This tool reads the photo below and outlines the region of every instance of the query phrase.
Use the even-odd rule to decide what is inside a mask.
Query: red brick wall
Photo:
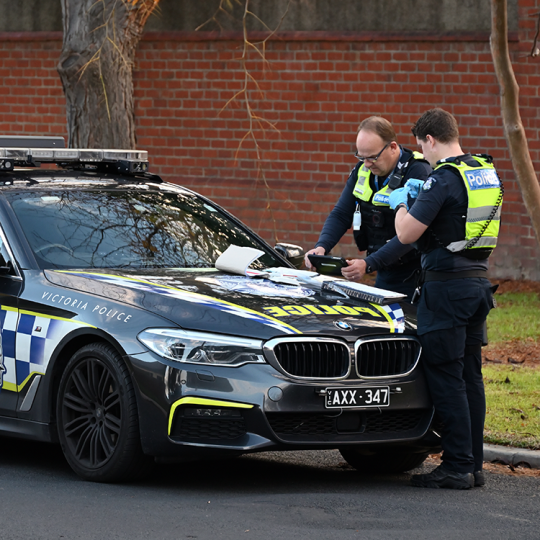
[[[311,248],[355,161],[352,154],[357,124],[367,115],[382,114],[394,123],[402,145],[416,146],[409,127],[425,109],[440,105],[455,114],[459,122],[464,150],[492,153],[506,188],[502,230],[498,249],[492,259],[492,276],[540,279],[539,249],[516,184],[501,125],[499,90],[492,68],[488,34],[400,36],[373,34],[339,36],[322,33],[289,33],[266,45],[266,66],[251,52],[248,65],[264,95],[260,95],[251,83],[249,97],[254,114],[275,125],[279,132],[266,125],[255,130],[261,158],[258,162],[253,141],[248,137],[234,158],[249,125],[242,96],[222,111],[228,100],[243,88],[245,77],[240,63],[241,43],[235,35],[214,36],[208,34],[178,33],[170,34],[148,34],[140,44],[135,75],[138,146],[151,152],[152,171],[211,197],[245,221],[267,240],[289,241]],[[59,54],[61,35],[42,34],[0,35],[0,133],[65,134],[64,99],[55,66]],[[521,111],[535,168],[539,169],[540,151],[538,109],[540,104],[538,59],[528,57],[535,29],[535,18],[529,15],[540,12],[540,0],[520,0],[520,32],[511,36],[512,59],[521,90]],[[334,251],[351,257],[355,252],[350,233]]]

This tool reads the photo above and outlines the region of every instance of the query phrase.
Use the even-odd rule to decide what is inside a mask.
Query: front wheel
[[[353,447],[339,449],[346,462],[360,472],[368,474],[389,474],[403,472],[419,467],[425,460],[429,454],[427,453],[413,453],[410,449],[402,447],[395,447],[383,449],[368,453],[366,450]]]
[[[85,346],[76,352],[70,360],[60,381],[57,403],[57,418],[59,438],[65,457],[72,468],[82,479],[99,482],[110,482],[130,479],[148,468],[149,458],[143,455],[140,440],[136,400],[133,386],[126,367],[119,354],[112,346],[102,343],[94,343]]]

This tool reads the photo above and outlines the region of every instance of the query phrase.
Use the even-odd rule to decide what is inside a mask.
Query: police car
[[[399,302],[369,302],[323,286],[294,268],[302,259],[302,249],[280,244],[274,249],[214,202],[147,172],[149,159],[145,151],[67,149],[61,138],[0,137],[0,435],[59,443],[72,469],[85,480],[111,482],[137,477],[155,461],[163,463],[270,450],[339,449],[346,461],[361,471],[405,471],[420,465],[428,453],[438,450],[440,440],[433,428],[433,410],[419,363],[422,348],[415,335],[415,318],[410,306]],[[215,262],[230,246],[256,249],[261,253],[244,276],[216,269]]]

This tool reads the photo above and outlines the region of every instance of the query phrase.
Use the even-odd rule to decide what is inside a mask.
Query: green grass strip
[[[540,370],[527,367],[517,367],[504,365],[498,366],[483,366],[484,381],[486,393],[487,410],[484,437],[486,443],[507,445],[532,449],[540,449]]]
[[[489,342],[493,344],[508,341],[525,341],[528,339],[538,340],[540,336],[540,299],[537,294],[525,293],[506,293],[501,295],[495,295],[498,307],[490,312],[487,322],[488,326],[488,334]]]

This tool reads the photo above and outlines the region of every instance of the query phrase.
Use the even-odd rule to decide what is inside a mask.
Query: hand
[[[351,260],[347,260],[348,267],[342,268],[342,274],[347,280],[357,282],[361,280],[364,275],[366,271],[366,264],[364,259],[355,259]]]
[[[407,181],[404,186],[408,191],[411,198],[417,198],[420,190],[424,184],[424,180],[414,179],[412,178],[408,180]]]
[[[326,253],[325,249],[320,246],[313,249],[312,249],[305,254],[305,260],[304,260],[306,268],[310,270],[312,269],[312,265],[308,258],[308,255],[312,254],[317,255],[325,255]]]
[[[393,190],[389,197],[389,204],[392,209],[395,209],[398,205],[403,204],[406,206],[407,210],[409,209],[408,200],[408,195],[409,193],[408,188],[403,187]]]

